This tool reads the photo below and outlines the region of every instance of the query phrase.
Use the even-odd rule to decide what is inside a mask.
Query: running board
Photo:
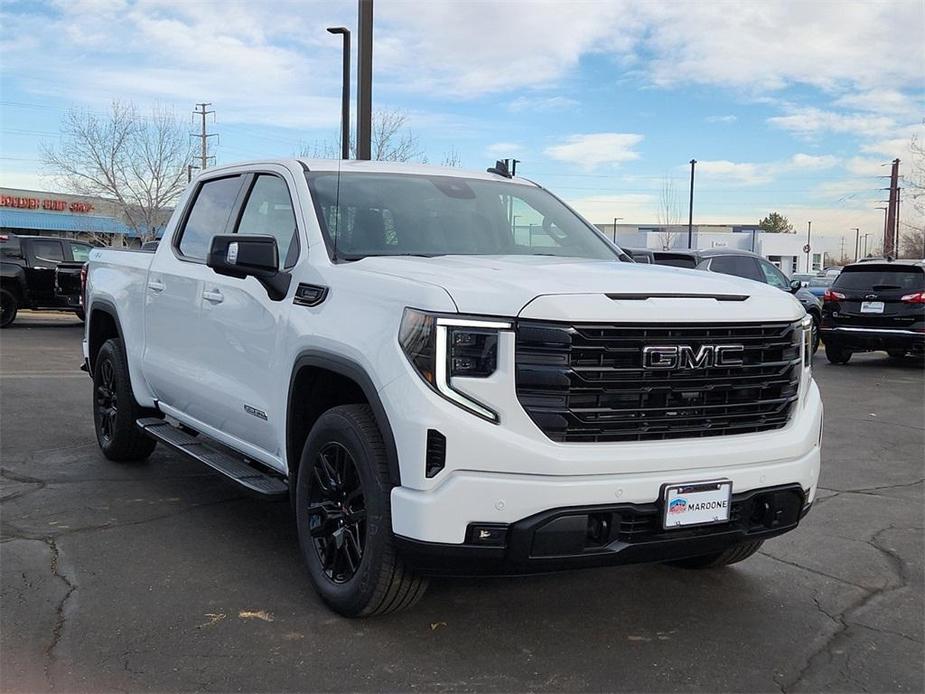
[[[287,483],[279,477],[263,472],[247,463],[246,458],[228,453],[173,425],[162,419],[154,418],[142,418],[136,423],[147,435],[196,460],[207,465],[245,488],[264,496],[282,496],[288,494],[289,488]]]

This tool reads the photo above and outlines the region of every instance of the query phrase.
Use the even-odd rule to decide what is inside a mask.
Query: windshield
[[[925,275],[921,268],[911,265],[906,266],[890,264],[864,264],[845,268],[839,275],[832,286],[837,289],[858,289],[862,290],[883,289],[893,289],[903,291],[920,291],[925,289]]]
[[[551,194],[538,187],[513,183],[445,176],[373,173],[342,173],[339,178],[337,172],[306,173],[326,240],[337,259],[353,260],[371,256],[421,255],[545,255],[618,261],[618,251]]]

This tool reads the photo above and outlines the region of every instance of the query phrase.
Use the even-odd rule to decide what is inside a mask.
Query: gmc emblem
[[[644,347],[642,351],[643,359],[643,368],[651,370],[676,370],[683,369],[687,370],[728,366],[739,366],[743,364],[741,355],[744,350],[744,346],[740,344],[728,344],[724,345],[702,345],[697,348],[687,345],[649,346]]]

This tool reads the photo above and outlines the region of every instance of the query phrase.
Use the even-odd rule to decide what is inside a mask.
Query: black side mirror
[[[800,280],[794,279],[790,280],[789,289],[791,293],[795,293],[802,288],[803,284]]]
[[[288,272],[279,271],[279,258],[276,239],[271,236],[234,234],[213,236],[206,264],[218,274],[242,279],[248,276],[256,278],[266,289],[270,298],[277,301],[285,297],[289,287],[291,276]]]

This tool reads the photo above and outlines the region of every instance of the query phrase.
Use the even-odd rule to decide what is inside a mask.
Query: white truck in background
[[[770,286],[717,274],[635,264],[552,193],[499,167],[483,174],[448,168],[352,161],[280,160],[210,168],[188,186],[155,252],[92,250],[84,298],[87,320],[83,355],[93,379],[95,432],[105,457],[117,461],[144,459],[160,441],[261,495],[290,495],[308,572],[318,593],[333,609],[348,616],[376,615],[413,605],[433,574],[517,574],[637,562],[666,562],[689,568],[721,566],[750,557],[766,539],[796,528],[817,494],[823,409],[811,372],[810,320],[795,298]]]

